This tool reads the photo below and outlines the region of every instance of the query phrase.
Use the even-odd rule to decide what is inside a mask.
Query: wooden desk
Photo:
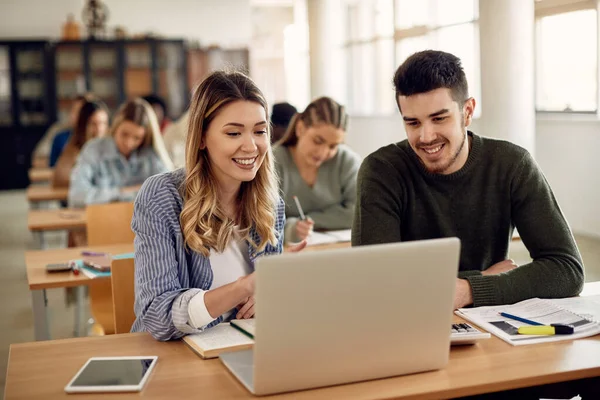
[[[77,229],[86,227],[86,214],[85,210],[77,209],[50,209],[46,210],[30,210],[28,213],[28,227],[30,231],[35,232],[51,231],[56,230],[66,230]]]
[[[54,173],[53,168],[32,168],[28,170],[29,179],[32,183],[47,182],[51,181]]]
[[[27,200],[31,203],[41,202],[46,201],[56,201],[67,200],[69,188],[53,188],[49,186],[29,186],[27,189]]]
[[[117,254],[134,252],[133,244],[113,245],[49,250],[31,251],[25,252],[25,259],[27,278],[32,297],[34,320],[34,331],[36,340],[46,340],[50,339],[47,305],[46,289],[72,287],[88,285],[92,281],[83,274],[75,275],[70,272],[62,272],[48,273],[45,268],[47,264],[65,262],[72,259],[80,259],[82,250],[102,251]],[[349,242],[338,243],[307,247],[304,251],[313,251],[351,246]],[[108,279],[106,278],[94,278],[97,279]]]
[[[268,399],[407,399],[411,398],[432,399],[458,397],[600,376],[600,336],[573,341],[513,347],[494,337],[473,346],[452,347],[448,366],[441,370],[397,377],[271,396]],[[226,369],[219,360],[202,360],[181,342],[157,342],[147,333],[137,333],[18,344],[10,345],[5,391],[5,399],[89,398],[84,395],[66,395],[63,388],[90,356],[115,356],[158,355],[158,363],[142,394],[146,398],[190,398],[198,396],[213,399],[256,399]],[[115,399],[139,398],[139,394],[115,394],[109,396]],[[377,362],[366,358],[364,362]]]
[[[80,259],[82,250],[101,251],[116,254],[128,253],[133,252],[133,243],[126,244],[51,250],[31,251],[25,252],[25,259],[27,278],[32,297],[32,302],[34,318],[34,331],[36,340],[46,340],[50,339],[50,335],[47,308],[47,302],[46,289],[55,288],[73,287],[89,285],[91,280],[83,274],[75,275],[70,272],[60,272],[48,273],[45,268],[46,264],[65,262],[72,259]],[[95,280],[100,279],[109,279],[107,278],[95,278]]]

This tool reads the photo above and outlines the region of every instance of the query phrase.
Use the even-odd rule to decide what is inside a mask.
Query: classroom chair
[[[129,333],[135,320],[134,305],[135,298],[134,287],[134,258],[125,259],[113,260],[111,264],[112,303],[114,318],[114,330],[116,334],[125,333]]]
[[[126,202],[103,204],[86,206],[87,230],[88,246],[97,246],[126,243],[132,243],[135,236],[130,227],[133,211],[133,203]],[[93,282],[89,285],[90,305],[92,315],[96,323],[92,329],[94,335],[114,334],[115,330],[112,302],[111,280],[100,280]]]

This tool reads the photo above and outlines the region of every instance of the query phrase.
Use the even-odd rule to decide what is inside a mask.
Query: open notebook
[[[239,330],[231,327],[229,323],[222,323],[199,333],[185,336],[181,339],[194,351],[201,357],[205,359],[214,358],[218,357],[222,353],[228,351],[234,351],[252,348],[255,341]]]

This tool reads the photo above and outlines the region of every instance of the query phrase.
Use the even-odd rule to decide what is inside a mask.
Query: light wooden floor
[[[0,400],[3,396],[9,345],[12,343],[33,341],[33,319],[30,292],[27,285],[24,261],[24,251],[36,248],[36,243],[27,228],[27,204],[24,191],[0,192],[0,262],[0,266],[2,273],[0,281],[0,355]],[[74,313],[73,306],[66,306],[64,290],[55,289],[48,291],[52,338],[71,338],[73,333]],[[576,236],[586,267],[586,281],[600,281],[600,239],[581,236]],[[527,251],[522,244],[518,243],[511,248],[511,256],[519,264],[525,262],[529,259]],[[49,243],[52,247],[65,246],[65,233],[55,233],[49,236]]]

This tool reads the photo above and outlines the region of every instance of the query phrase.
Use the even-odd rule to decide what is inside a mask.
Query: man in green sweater
[[[547,181],[531,155],[524,149],[509,142],[481,137],[467,130],[471,122],[476,103],[468,94],[467,81],[459,59],[451,54],[429,50],[413,54],[397,70],[394,77],[397,104],[403,118],[408,139],[379,149],[366,158],[360,168],[357,184],[357,199],[352,235],[352,246],[457,236],[461,241],[461,252],[454,307],[509,304],[533,297],[552,298],[575,296],[582,290],[584,279],[583,263],[572,234]],[[534,261],[520,266],[507,259],[509,243],[515,227]]]

